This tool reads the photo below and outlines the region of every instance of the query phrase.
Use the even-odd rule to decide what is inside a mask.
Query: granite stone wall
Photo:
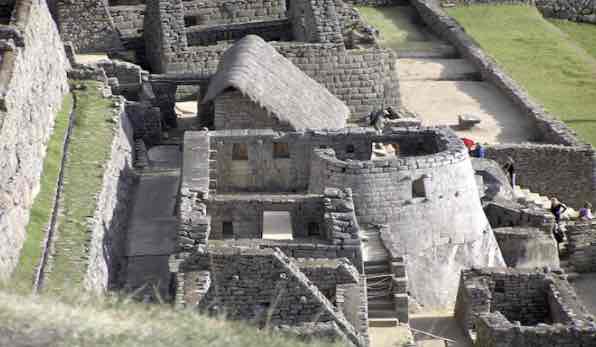
[[[288,12],[288,17],[292,23],[294,36],[297,41],[316,43],[343,43],[342,27],[340,22],[336,0],[295,0],[290,2],[290,8]]]
[[[324,228],[323,223],[323,200],[321,196],[297,195],[266,195],[260,194],[244,195],[212,195],[207,202],[207,213],[211,218],[211,230],[210,239],[224,239],[222,226],[224,222],[231,222],[233,226],[233,238],[262,238],[264,211],[286,211],[290,213],[293,238],[308,238],[310,225],[314,223],[321,234]]]
[[[596,327],[591,316],[579,300],[572,286],[555,273],[538,270],[486,269],[463,271],[455,317],[468,334],[470,329],[475,330],[476,334],[475,345],[492,347],[553,346],[590,346],[596,343]]]
[[[267,323],[272,326],[285,325],[296,325],[315,322],[332,322],[336,324],[342,335],[347,338],[347,342],[359,346],[364,346],[365,342],[354,327],[334,306],[319,289],[300,269],[300,265],[278,250],[269,250],[209,247],[207,253],[191,255],[180,267],[181,272],[189,271],[206,270],[211,271],[211,287],[199,305],[199,309],[218,314],[225,313],[228,319],[250,320],[259,324]]]
[[[183,2],[183,14],[186,19],[187,26],[209,27],[237,23],[261,22],[273,21],[287,18],[286,13],[286,0],[220,0],[210,1],[192,0]]]
[[[571,223],[567,223],[566,228],[566,233],[568,241],[569,258],[569,262],[573,267],[574,270],[581,273],[586,272],[596,272],[596,222],[592,221],[579,221]]]
[[[537,103],[491,58],[485,53],[455,20],[443,11],[437,1],[431,0],[412,0],[411,4],[415,7],[424,23],[436,34],[456,47],[461,56],[468,60],[478,68],[484,80],[490,82],[506,95],[519,107],[523,114],[535,124],[536,133],[533,140],[541,142],[564,145],[575,146],[582,144],[574,132],[563,123],[550,115]]]
[[[1,53],[2,65],[0,69],[0,278],[7,278],[16,264],[25,236],[25,229],[29,220],[29,210],[39,190],[39,182],[48,141],[53,127],[55,115],[61,107],[64,97],[68,91],[67,78],[68,61],[55,24],[51,17],[45,1],[24,1],[17,4],[10,27],[16,36],[2,41],[4,49]]]
[[[408,287],[412,296],[419,302],[428,307],[449,306],[454,304],[457,288],[455,283],[461,268],[475,266],[497,266],[504,265],[498,246],[480,204],[470,160],[464,148],[452,132],[442,129],[421,129],[417,130],[391,129],[383,135],[372,137],[373,142],[391,143],[396,141],[388,135],[407,138],[407,134],[416,134],[423,144],[433,141],[422,141],[425,132],[435,135],[436,148],[423,150],[415,155],[407,156],[407,150],[396,158],[381,158],[374,160],[342,160],[329,149],[317,149],[311,167],[309,191],[314,194],[324,187],[351,188],[357,220],[361,224],[388,224],[393,235],[393,247],[403,256],[407,256]],[[440,292],[432,290],[427,286],[430,281],[444,289]]]
[[[114,137],[111,144],[111,153],[104,170],[102,188],[96,200],[96,209],[93,217],[90,221],[89,230],[91,237],[88,247],[88,259],[87,272],[85,278],[85,288],[97,292],[105,292],[108,288],[116,285],[120,272],[124,269],[125,239],[131,205],[130,197],[133,191],[134,175],[132,167],[134,154],[133,141],[133,127],[126,114],[123,100],[121,99],[115,111],[114,119],[116,123]]]
[[[143,30],[145,10],[145,4],[139,4],[135,5],[125,5],[109,6],[109,12],[115,27],[123,38],[141,38],[143,34]]]
[[[527,207],[521,205],[511,200],[500,200],[496,201],[491,201],[484,206],[484,211],[490,224],[493,228],[508,227],[534,227],[539,228],[545,231],[551,231],[554,223],[554,218],[551,213],[542,209]]]
[[[544,231],[536,228],[518,227],[509,227],[507,228],[499,228],[493,229],[495,236],[504,259],[508,267],[519,268],[528,268],[543,267],[560,268],[558,247],[550,231]]]
[[[217,44],[220,41],[236,41],[248,35],[257,35],[268,41],[291,41],[293,38],[291,27],[291,23],[287,20],[279,20],[270,22],[252,23],[230,24],[214,27],[209,27],[205,28],[199,27],[186,27],[186,33],[189,46],[205,46]]]
[[[227,92],[217,97],[214,101],[214,127],[216,130],[233,129],[269,129],[267,128],[285,130],[280,128],[281,125],[272,117],[268,113],[265,109],[258,105],[247,97],[243,96],[239,91]]]
[[[58,0],[56,5],[61,38],[66,42],[71,42],[75,48],[77,52],[96,52],[109,51],[121,48],[122,46],[117,28],[111,15],[108,5],[107,0]]]
[[[574,207],[581,207],[585,201],[594,201],[593,183],[594,161],[594,152],[590,145],[579,146],[542,145],[531,144],[506,144],[487,147],[486,156],[504,166],[509,157],[513,159],[516,175],[516,181],[519,186],[529,189],[533,192],[550,197],[555,197],[567,204]]]
[[[332,44],[309,44],[293,42],[274,42],[273,46],[277,48],[280,53],[290,60],[310,77],[319,82],[346,104],[350,108],[352,115],[350,122],[362,123],[368,114],[372,111],[391,106],[396,107],[400,104],[399,99],[399,90],[396,74],[397,62],[394,52],[385,49],[347,50],[342,45]],[[167,63],[163,65],[163,72],[174,73],[196,73],[208,75],[216,72],[219,60],[230,45],[221,43],[213,46],[191,47],[176,54],[170,54],[163,58]]]

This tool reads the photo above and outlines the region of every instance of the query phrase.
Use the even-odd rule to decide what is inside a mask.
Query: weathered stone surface
[[[14,20],[10,25],[19,30],[23,36],[23,46],[11,51],[3,51],[0,85],[0,278],[6,278],[12,271],[18,259],[20,249],[25,239],[25,228],[29,219],[29,210],[39,189],[39,179],[41,174],[47,143],[53,127],[55,115],[62,105],[63,99],[68,90],[66,74],[69,64],[56,28],[44,1],[26,1],[17,3]]]

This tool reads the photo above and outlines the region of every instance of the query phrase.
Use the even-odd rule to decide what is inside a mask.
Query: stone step
[[[395,318],[369,318],[369,327],[396,327],[398,324],[398,320]]]
[[[391,273],[389,265],[386,262],[385,264],[373,265],[365,265],[364,270],[364,271],[366,275],[375,274],[389,274]]]
[[[372,310],[370,309],[368,310],[368,314],[369,318],[397,318],[395,310],[392,308],[390,309],[376,309]]]
[[[399,80],[447,80],[456,81],[467,80],[476,81],[481,80],[480,74],[474,65],[467,60],[463,59],[398,59],[397,70]]]
[[[388,297],[381,297],[377,298],[373,298],[368,300],[368,307],[369,311],[372,310],[394,310],[394,303],[392,298]]]
[[[424,49],[414,49],[410,48],[402,50],[397,50],[396,52],[398,59],[452,59],[459,58],[459,54],[453,46],[444,44],[433,44],[432,46]]]

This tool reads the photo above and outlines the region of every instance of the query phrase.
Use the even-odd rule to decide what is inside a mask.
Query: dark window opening
[[[233,222],[223,222],[222,225],[223,238],[226,239],[234,238],[234,233]]]
[[[246,144],[233,144],[232,155],[232,160],[248,160],[248,148]]]
[[[308,236],[320,236],[320,228],[318,223],[312,222],[308,224]]]
[[[347,145],[346,149],[346,153],[350,154],[355,152],[355,148],[354,145],[350,144],[351,145]]]
[[[274,158],[290,158],[289,145],[286,143],[274,143],[273,146],[273,154]]]
[[[422,177],[412,182],[412,197],[415,198],[425,198],[426,196],[426,191],[424,181],[424,177]]]
[[[186,16],[188,17],[184,17],[185,27],[194,26],[198,25],[198,18],[193,16]]]
[[[495,286],[494,291],[497,293],[505,293],[505,285],[504,280],[496,280],[495,282]]]

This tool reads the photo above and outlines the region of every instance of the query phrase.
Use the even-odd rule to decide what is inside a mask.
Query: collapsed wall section
[[[54,22],[44,1],[24,1],[18,3],[10,26],[19,32],[13,39],[17,46],[9,44],[4,47],[11,47],[4,51],[0,68],[0,278],[5,278],[11,273],[15,265],[25,238],[25,228],[29,219],[29,210],[39,190],[39,184],[46,148],[53,126],[55,114],[59,109],[68,90],[66,71],[69,64]]]

